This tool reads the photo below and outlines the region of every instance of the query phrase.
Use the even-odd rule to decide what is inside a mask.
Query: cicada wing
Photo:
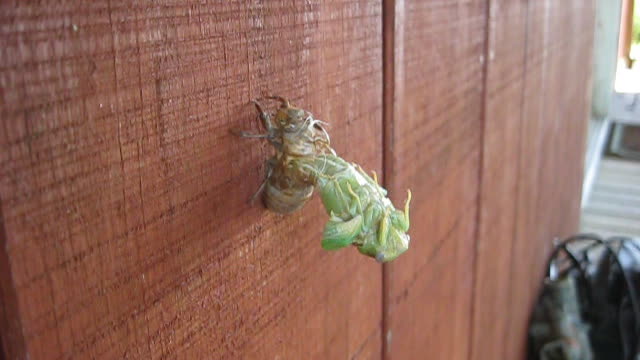
[[[347,221],[344,220],[332,214],[330,219],[325,226],[323,234],[322,247],[326,250],[336,250],[351,245],[357,235],[361,232],[363,224],[363,219],[361,215],[358,215]]]

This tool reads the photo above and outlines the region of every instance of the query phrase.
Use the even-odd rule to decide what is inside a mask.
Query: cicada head
[[[274,120],[277,127],[286,132],[295,132],[300,130],[307,120],[310,115],[308,112],[302,109],[292,106],[288,100],[281,97],[275,96],[269,98],[278,100],[282,103],[275,114]]]
[[[403,253],[408,250],[410,241],[410,236],[405,232],[399,229],[392,227],[389,232],[388,237],[385,244],[379,247],[375,257],[378,262],[387,262],[393,260]]]
[[[295,107],[290,104],[288,100],[278,97],[274,97],[281,101],[281,105],[275,114],[274,118],[275,126],[279,129],[283,150],[287,155],[302,156],[312,156],[318,154],[328,147],[329,141],[328,135],[320,125],[321,121],[314,119],[312,114],[306,110]]]
[[[379,262],[390,262],[409,249],[410,237],[405,231],[392,226],[382,240],[376,234],[366,239],[363,245],[358,247],[359,251],[363,254],[374,258]]]

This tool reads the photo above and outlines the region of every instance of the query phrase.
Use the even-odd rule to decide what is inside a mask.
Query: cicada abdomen
[[[291,176],[288,161],[277,161],[273,167],[273,171],[268,175],[264,189],[263,200],[266,207],[278,213],[285,214],[295,211],[302,207],[312,197],[314,190],[314,184],[300,181],[296,176]]]

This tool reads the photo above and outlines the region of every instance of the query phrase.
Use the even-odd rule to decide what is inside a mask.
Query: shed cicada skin
[[[268,98],[281,101],[281,105],[273,115],[264,111],[262,105],[257,101],[253,101],[262,122],[266,130],[266,134],[249,134],[241,131],[238,135],[248,138],[265,138],[275,147],[276,153],[266,162],[266,178],[252,198],[253,201],[259,194],[263,192],[263,200],[266,207],[276,212],[284,214],[290,213],[302,207],[313,195],[314,187],[313,183],[301,181],[296,171],[291,167],[291,160],[303,157],[312,157],[326,152],[333,153],[329,145],[329,136],[322,126],[322,122],[313,118],[312,114],[307,111],[291,106],[288,100],[278,96]]]
[[[280,101],[281,105],[274,115],[265,112],[259,102],[254,101],[267,134],[248,134],[242,131],[238,135],[249,138],[266,138],[274,147],[277,153],[268,160],[266,177],[253,198],[262,193],[264,202],[269,209],[282,214],[290,213],[302,207],[317,188],[330,219],[324,227],[322,245],[325,250],[334,250],[353,245],[363,254],[374,258],[380,262],[391,261],[408,249],[410,238],[407,232],[409,228],[409,204],[411,197],[410,190],[403,211],[395,209],[383,188],[377,182],[376,176],[370,177],[357,164],[349,163],[338,156],[330,146],[329,135],[323,127],[324,123],[316,119],[307,111],[291,106],[288,100],[281,97],[269,97]]]

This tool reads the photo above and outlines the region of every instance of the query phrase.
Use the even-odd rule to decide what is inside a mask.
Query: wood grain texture
[[[297,1],[153,2],[114,0],[105,2],[5,2],[0,5],[0,205],[0,332],[7,359],[119,358],[170,359],[302,358],[323,359],[515,359],[523,357],[528,316],[540,283],[552,239],[577,231],[584,142],[589,106],[594,0],[473,0]],[[279,216],[245,202],[260,184],[271,148],[263,142],[231,137],[230,129],[261,130],[249,100],[266,94],[283,94],[329,123],[333,145],[342,156],[381,173],[394,203],[401,204],[407,188],[413,189],[411,249],[394,263],[382,267],[351,250],[327,253],[318,246],[326,215],[317,198],[294,216]]]
[[[523,128],[523,132],[533,132],[530,143],[523,143],[522,156],[528,159],[532,166],[525,170],[532,176],[522,179],[530,182],[531,187],[522,186],[520,197],[523,208],[520,212],[526,217],[518,229],[520,241],[530,241],[529,245],[516,241],[517,257],[527,254],[533,261],[532,271],[534,275],[528,278],[533,284],[529,289],[538,290],[551,244],[549,239],[564,237],[577,231],[580,211],[580,199],[579,192],[581,188],[587,127],[586,119],[590,117],[590,72],[583,71],[592,67],[592,37],[584,34],[593,32],[595,5],[593,1],[575,1],[560,4],[541,1],[531,2],[529,8],[530,28],[540,30],[530,34],[527,51],[529,55],[527,86],[526,92],[532,96],[526,96],[524,122],[530,128]],[[527,281],[523,277],[512,281]],[[523,167],[529,162],[521,161]]]
[[[524,89],[526,32],[526,1],[490,0],[488,16],[487,70],[484,98],[485,120],[483,126],[481,185],[478,237],[476,241],[476,263],[474,271],[474,302],[471,359],[504,359],[503,350],[507,342],[512,341],[508,333],[510,289],[511,265],[511,249],[513,245],[517,215],[517,194],[520,177],[519,170],[522,113]]]
[[[330,123],[333,143],[339,153],[369,169],[382,170],[382,95],[381,3],[376,1],[146,2],[113,0],[108,2],[3,3],[1,11],[0,66],[2,124],[0,194],[3,215],[2,258],[3,329],[20,330],[2,337],[7,358],[53,359],[70,358],[221,358],[379,358],[381,343],[381,266],[351,250],[328,254],[319,248],[325,213],[317,199],[295,216],[282,217],[245,203],[263,178],[263,163],[272,151],[262,142],[237,139],[228,133],[232,127],[260,131],[249,99],[274,93],[287,96]],[[15,294],[15,303],[5,302]]]
[[[468,355],[472,298],[472,284],[480,154],[484,42],[485,36],[485,1],[395,1],[394,44],[393,111],[386,114],[387,132],[385,178],[394,202],[403,198],[407,187],[411,187],[414,200],[412,204],[411,249],[398,261],[385,267],[385,359],[429,358],[438,359],[465,359]]]
[[[580,191],[587,123],[589,116],[592,36],[594,27],[594,5],[592,1],[551,2],[547,1],[508,2],[492,0],[490,6],[498,11],[491,11],[490,42],[497,36],[507,37],[494,42],[496,47],[504,49],[501,56],[498,50],[488,66],[482,187],[483,197],[481,204],[481,230],[478,245],[475,310],[472,359],[494,358],[515,359],[524,356],[529,315],[539,289],[552,239],[567,236],[578,231]],[[492,88],[498,87],[511,74],[517,77],[502,89],[503,94],[492,94]],[[520,57],[520,61],[514,60],[514,54]]]

